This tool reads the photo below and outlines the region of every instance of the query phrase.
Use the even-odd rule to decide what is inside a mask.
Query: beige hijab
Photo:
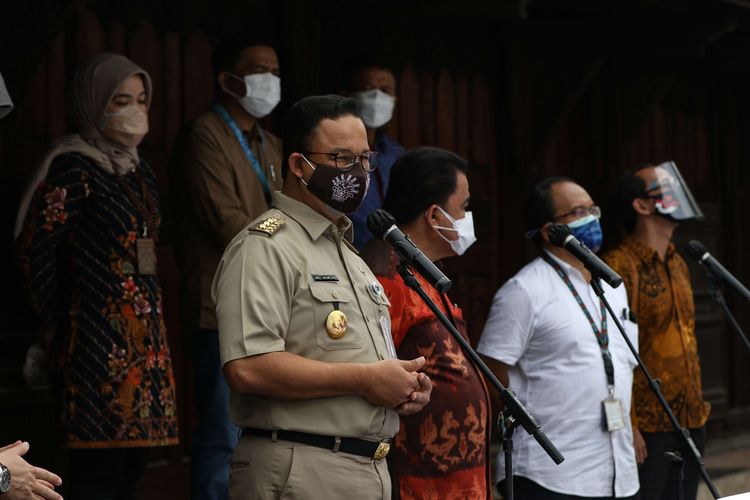
[[[117,88],[132,75],[142,75],[146,96],[146,106],[150,107],[152,92],[151,80],[147,72],[122,55],[110,53],[103,53],[94,57],[76,72],[73,83],[68,105],[70,113],[78,133],[65,136],[53,144],[35,171],[22,197],[14,232],[14,240],[19,235],[28,211],[35,190],[46,177],[53,159],[62,154],[74,152],[87,157],[106,172],[113,175],[123,175],[135,170],[139,163],[137,149],[123,146],[112,141],[104,136],[101,131],[104,125],[104,113]]]

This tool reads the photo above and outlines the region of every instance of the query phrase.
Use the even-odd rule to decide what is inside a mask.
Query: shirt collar
[[[546,250],[542,250],[550,257],[565,271],[568,276],[576,276],[583,280],[583,276],[579,270],[570,264],[564,261],[557,256]]]
[[[250,131],[242,131],[243,135],[252,143],[257,141],[261,145],[263,145],[264,139],[264,132],[262,127],[257,119],[256,119]],[[231,137],[234,137],[231,128],[224,120],[219,113],[214,110],[212,110],[222,124],[226,129]],[[218,104],[223,107],[223,105],[217,101]]]
[[[305,230],[313,241],[317,240],[320,236],[329,231],[335,236],[341,233],[348,242],[352,241],[353,236],[352,221],[347,217],[343,217],[335,224],[317,212],[308,205],[286,195],[281,192],[274,192],[272,196],[272,206],[280,210],[299,223]]]
[[[643,261],[646,262],[661,261],[657,251],[652,248],[648,243],[643,240],[631,235],[626,235],[623,240],[623,245],[628,248]],[[665,254],[665,261],[670,260],[675,251],[675,247],[674,244],[670,243]]]
[[[255,122],[250,131],[246,133],[247,137],[252,141],[256,141],[263,146],[264,138],[264,133],[262,128],[257,119],[256,118]]]

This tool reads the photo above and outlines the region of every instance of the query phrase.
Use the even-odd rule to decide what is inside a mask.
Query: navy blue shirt
[[[366,221],[369,214],[377,209],[382,208],[385,196],[387,191],[391,168],[395,161],[406,151],[399,143],[384,133],[378,130],[376,134],[374,149],[378,154],[377,161],[377,167],[370,175],[370,186],[364,199],[356,211],[348,216],[353,221],[354,241],[355,246],[360,252],[373,236],[367,227]]]

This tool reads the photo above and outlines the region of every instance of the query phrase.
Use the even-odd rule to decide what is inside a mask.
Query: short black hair
[[[272,48],[276,51],[276,46],[269,38],[265,38],[261,36],[252,36],[248,35],[242,36],[229,35],[220,40],[213,50],[212,55],[212,66],[214,78],[224,71],[233,73],[242,52],[247,48],[259,46]]]
[[[356,78],[362,70],[372,68],[376,68],[390,71],[394,76],[396,75],[395,64],[388,58],[372,52],[364,52],[360,51],[349,57],[344,63],[342,67],[343,80],[347,90],[351,91],[356,83]]]
[[[467,161],[455,153],[443,149],[432,147],[419,147],[405,153],[393,165],[390,172],[389,185],[384,202],[383,208],[392,214],[399,226],[410,223],[429,207],[434,204],[443,206],[449,197],[457,191],[457,173],[466,171],[468,167]]]
[[[537,182],[526,192],[523,201],[524,230],[526,234],[530,233],[541,228],[546,223],[553,221],[555,214],[555,208],[551,192],[551,188],[558,183],[567,182],[576,182],[569,178],[562,176],[551,176]],[[533,239],[537,245],[541,246],[542,242],[541,234],[537,232],[533,235]]]
[[[611,214],[613,222],[628,234],[632,234],[635,229],[635,225],[637,220],[637,214],[633,207],[633,200],[647,196],[646,187],[646,181],[636,174],[645,168],[654,167],[654,164],[644,163],[626,170],[619,179],[613,195],[610,201],[608,213]]]
[[[349,115],[361,118],[359,105],[354,99],[333,94],[315,96],[309,96],[302,99],[293,104],[284,117],[283,128],[283,150],[284,158],[281,175],[286,176],[288,169],[288,159],[291,154],[297,152],[303,153],[309,149],[309,141],[319,123],[326,119],[336,119],[340,117]]]

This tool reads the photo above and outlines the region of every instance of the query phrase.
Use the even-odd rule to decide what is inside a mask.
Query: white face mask
[[[373,89],[352,94],[352,97],[360,103],[362,115],[362,119],[366,127],[373,129],[379,128],[387,123],[391,120],[395,103],[395,97],[389,95],[378,89]]]
[[[251,115],[256,118],[261,118],[268,115],[277,105],[281,98],[280,78],[272,73],[263,73],[246,75],[244,78],[228,73],[231,77],[244,82],[246,87],[246,92],[244,96],[240,96],[225,88],[226,92],[236,98],[242,107]]]
[[[453,224],[453,228],[438,226],[432,226],[435,230],[440,230],[454,231],[458,233],[458,240],[450,240],[444,236],[438,231],[438,235],[450,244],[453,251],[458,255],[462,255],[476,240],[474,232],[473,216],[471,211],[465,212],[465,217],[457,220],[452,217],[442,208],[438,207],[443,213]]]

